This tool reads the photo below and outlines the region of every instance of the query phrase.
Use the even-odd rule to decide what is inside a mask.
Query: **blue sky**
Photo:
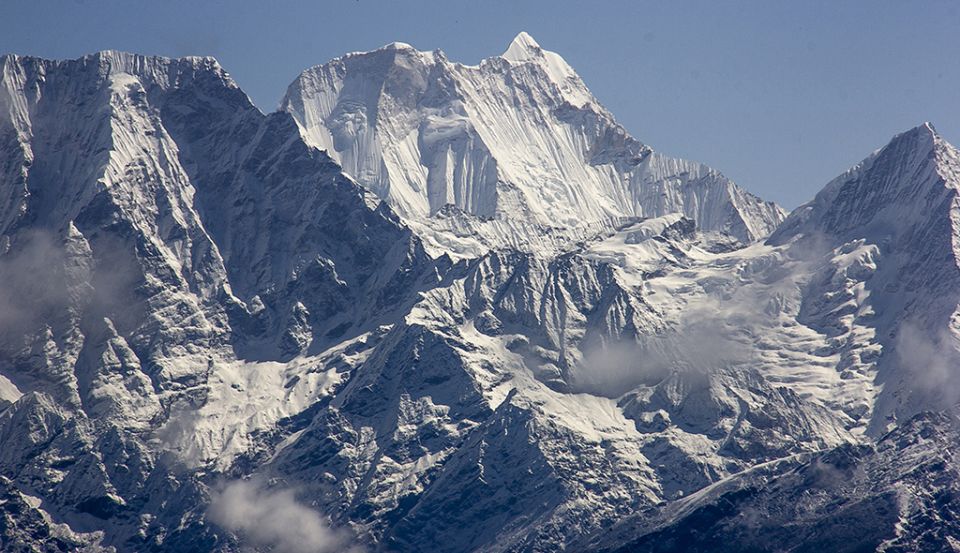
[[[171,56],[214,55],[264,111],[274,110],[286,87],[302,69],[350,51],[370,50],[392,41],[405,41],[423,50],[443,49],[451,59],[471,63],[502,52],[516,33],[526,29],[543,47],[560,53],[579,72],[593,92],[634,136],[666,154],[702,161],[724,172],[749,190],[792,208],[809,199],[831,178],[884,144],[891,136],[929,119],[946,139],[960,144],[960,2],[949,0],[909,1],[775,1],[707,2],[463,0],[432,1],[312,0],[231,1],[61,0],[2,0],[0,7],[0,51],[65,59],[105,48]]]

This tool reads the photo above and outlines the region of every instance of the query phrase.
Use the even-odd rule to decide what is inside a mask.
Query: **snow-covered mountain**
[[[637,217],[654,217],[676,212],[687,214],[704,230],[726,232],[747,243],[768,235],[786,214],[779,207],[747,193],[718,172],[701,164],[665,157],[630,136],[599,103],[572,68],[559,55],[542,49],[528,34],[520,32],[503,55],[469,66],[449,61],[441,51],[423,52],[398,42],[372,52],[350,54],[303,72],[289,88],[280,108],[294,115],[306,142],[325,150],[364,186],[387,201],[393,209],[443,251],[475,250],[508,245],[530,250],[564,246]]]
[[[255,372],[262,361],[282,361],[379,327],[418,289],[418,282],[436,283],[436,270],[414,236],[321,152],[304,145],[288,114],[262,115],[212,58],[165,59],[104,52],[64,63],[4,55],[0,120],[4,166],[0,312],[0,382],[5,456],[2,471],[20,491],[41,498],[40,507],[77,528],[97,528],[101,519],[111,519],[108,542],[160,533],[183,514],[167,508],[166,477],[177,473],[162,462],[162,452],[178,448],[181,462],[191,465],[208,461],[196,452],[219,451],[244,438],[232,428],[195,429],[187,421],[207,399],[220,372]],[[133,542],[122,542],[122,549],[142,549]],[[256,414],[274,421],[279,412]]]
[[[955,381],[959,154],[927,124],[898,136],[786,218],[707,167],[666,159],[627,136],[563,61],[522,34],[504,55],[468,68],[399,44],[308,70],[292,85],[283,110],[264,116],[211,58],[164,59],[108,51],[65,62],[7,55],[0,59],[0,543],[4,550],[171,551],[707,551],[721,539],[733,551],[796,544],[796,550],[947,550],[955,545]],[[863,528],[854,541],[842,529]]]
[[[832,248],[830,261],[817,275],[815,284],[823,288],[810,295],[804,314],[829,317],[825,331],[836,336],[846,351],[844,369],[857,374],[868,367],[876,371],[876,382],[881,386],[870,429],[877,436],[898,420],[923,410],[945,408],[960,403],[960,388],[954,384],[953,367],[959,366],[960,314],[960,152],[939,136],[929,122],[894,138],[892,142],[828,184],[813,201],[797,209],[769,240],[773,242],[817,243]]]

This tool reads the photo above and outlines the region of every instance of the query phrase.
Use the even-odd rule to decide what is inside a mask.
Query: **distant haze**
[[[791,209],[812,197],[824,183],[900,132],[929,119],[946,139],[960,143],[960,62],[960,3],[951,1],[905,2],[686,2],[446,1],[398,1],[342,0],[334,2],[279,0],[268,2],[212,0],[206,2],[125,0],[5,0],[0,7],[0,52],[69,59],[106,48],[169,56],[215,55],[264,112],[274,110],[285,89],[301,70],[351,51],[370,50],[393,41],[404,41],[422,50],[443,49],[450,59],[472,64],[502,52],[519,30],[529,31],[543,47],[563,55],[602,102],[634,136],[666,154],[702,161],[720,170],[751,191]]]

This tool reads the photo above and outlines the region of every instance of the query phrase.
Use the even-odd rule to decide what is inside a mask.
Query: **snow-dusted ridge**
[[[502,56],[487,58],[474,67],[449,61],[441,51],[420,52],[407,45],[391,45],[366,53],[354,53],[304,71],[290,86],[280,108],[293,114],[306,141],[327,151],[352,177],[383,198],[438,249],[469,253],[506,245],[529,250],[567,246],[585,236],[616,226],[626,218],[658,216],[678,211],[695,220],[703,230],[727,232],[746,243],[765,237],[786,215],[780,208],[744,192],[718,172],[701,164],[664,157],[631,137],[598,102],[572,68],[557,54],[543,49],[527,33],[519,33]],[[435,215],[453,205],[470,234],[453,240],[449,220]]]

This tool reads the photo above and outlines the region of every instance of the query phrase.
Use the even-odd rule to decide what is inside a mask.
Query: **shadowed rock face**
[[[18,548],[141,551],[268,551],[291,546],[277,534],[306,520],[319,527],[310,546],[337,550],[347,540],[374,551],[696,550],[717,539],[733,550],[768,550],[775,542],[822,549],[873,547],[936,550],[952,533],[955,425],[947,414],[915,416],[925,407],[950,408],[956,259],[953,247],[958,154],[927,125],[908,132],[837,180],[760,244],[780,217],[779,209],[748,196],[709,168],[665,158],[625,135],[562,60],[521,35],[504,55],[467,68],[399,44],[308,70],[290,89],[284,111],[264,116],[211,58],[166,59],[106,52],[71,61],[0,57],[0,472],[0,546]],[[251,495],[276,508],[230,506],[265,518],[263,529],[207,510],[211,503]]]
[[[807,455],[764,471],[753,471],[732,478],[702,494],[691,497],[669,513],[652,521],[624,520],[610,536],[598,537],[589,550],[628,552],[731,551],[776,551],[788,548],[792,551],[950,551],[957,545],[960,467],[956,464],[957,420],[949,415],[926,413],[918,415],[872,445],[845,445],[817,455]],[[600,544],[621,541],[621,545],[607,548]],[[625,538],[630,533],[641,537]]]

